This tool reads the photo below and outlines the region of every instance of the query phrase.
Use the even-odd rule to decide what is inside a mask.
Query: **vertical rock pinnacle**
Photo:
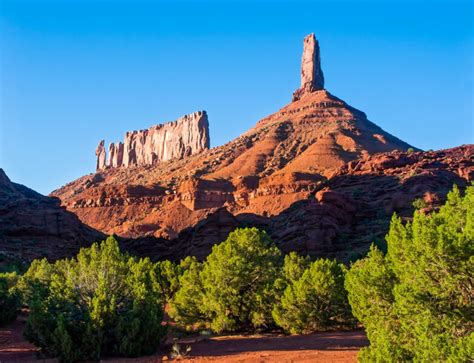
[[[321,67],[319,42],[315,39],[314,32],[304,38],[304,46],[301,67],[301,87],[293,93],[293,101],[298,100],[305,95],[305,94],[324,89],[324,76]]]
[[[97,157],[96,169],[97,171],[105,169],[106,165],[106,154],[105,145],[104,147],[105,141],[103,140],[101,140],[98,145],[96,150],[95,154]]]

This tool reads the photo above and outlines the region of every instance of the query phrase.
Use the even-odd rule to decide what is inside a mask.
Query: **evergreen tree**
[[[279,302],[274,305],[273,314],[276,323],[289,333],[308,333],[346,324],[352,321],[346,292],[344,288],[344,277],[345,267],[335,261],[320,259],[312,263],[302,274],[300,269],[290,269],[290,271],[295,272],[294,279],[290,280]]]
[[[15,319],[18,314],[20,308],[21,302],[20,296],[17,289],[15,287],[18,280],[18,276],[16,272],[6,272],[4,273],[0,273],[0,326],[7,324],[11,322]]]
[[[212,329],[217,332],[263,327],[267,326],[272,323],[271,311],[275,296],[273,285],[280,272],[281,258],[281,253],[266,233],[255,228],[235,229],[223,243],[213,247],[212,252],[205,261],[201,275],[204,290],[203,305],[204,312],[210,317]]]
[[[51,265],[45,260],[35,262],[23,277],[20,285],[25,301],[29,305],[30,311],[25,334],[29,340],[42,348],[44,352],[58,357],[62,361],[97,360],[104,355],[115,355],[136,356],[154,352],[166,331],[161,325],[163,314],[163,298],[154,266],[149,259],[137,260],[120,252],[118,244],[114,237],[110,237],[100,244],[95,243],[89,248],[81,249],[76,259],[61,260]]]
[[[170,301],[169,314],[179,325],[190,326],[198,324],[204,324],[207,318],[203,311],[203,288],[200,274],[202,270],[202,264],[198,262],[195,257],[188,257],[179,264],[184,270],[183,274],[179,277],[179,288]]]
[[[428,215],[416,211],[412,222],[404,224],[399,217],[394,216],[387,236],[388,252],[385,256],[373,247],[367,258],[356,262],[351,268],[346,281],[350,301],[354,314],[365,326],[371,346],[362,350],[360,358],[365,361],[385,361],[387,356],[396,361],[410,360],[421,361],[467,361],[474,357],[474,291],[474,186],[469,186],[463,198],[457,186],[448,195],[447,202],[438,212]]]

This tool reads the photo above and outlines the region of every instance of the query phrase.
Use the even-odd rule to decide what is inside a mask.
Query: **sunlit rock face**
[[[314,33],[304,37],[304,43],[301,67],[301,87],[293,93],[293,101],[297,101],[302,97],[312,92],[324,89],[324,76],[321,68],[320,51],[319,44],[315,37]]]
[[[116,168],[121,166],[125,167],[138,166],[154,165],[160,162],[183,158],[203,151],[209,149],[210,142],[209,133],[209,125],[207,115],[205,111],[199,111],[182,117],[175,121],[167,123],[156,125],[144,130],[134,131],[127,132],[123,143],[111,143],[109,147],[109,155],[106,163],[106,151],[104,145],[104,141],[101,141],[96,151],[97,161],[97,170],[102,170],[108,167]]]

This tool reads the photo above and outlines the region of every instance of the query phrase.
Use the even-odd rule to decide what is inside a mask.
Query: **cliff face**
[[[80,247],[87,246],[96,240],[103,238],[102,234],[86,226],[78,219],[76,215],[61,208],[59,199],[44,196],[22,185],[11,182],[2,169],[0,170],[0,252],[9,256],[29,260],[41,257],[52,259],[69,257],[77,253]]]
[[[106,164],[106,156],[104,144],[103,140],[100,142],[96,152],[98,158],[97,163],[97,170],[103,170],[108,167],[114,167],[125,166],[123,167],[154,165],[160,162],[183,158],[203,151],[209,149],[210,144],[208,119],[205,111],[200,111],[182,117],[175,121],[150,127],[151,128],[145,130],[126,132],[124,143],[113,144],[112,142],[109,147],[109,156]]]
[[[174,142],[172,153],[164,140],[163,128],[127,134],[124,147],[123,164],[134,168],[108,168],[93,175],[85,176],[53,192],[67,209],[77,214],[82,221],[105,233],[137,238],[165,238],[177,249],[166,254],[180,257],[184,254],[194,254],[203,258],[213,244],[222,241],[228,232],[237,226],[254,225],[268,230],[277,243],[286,251],[294,250],[319,256],[328,255],[338,256],[352,249],[366,248],[372,241],[365,241],[361,236],[370,237],[372,232],[364,227],[383,218],[374,228],[378,236],[383,235],[390,213],[412,211],[412,198],[424,197],[429,192],[440,201],[454,182],[464,185],[472,179],[472,146],[436,153],[405,153],[411,146],[391,135],[367,119],[366,115],[325,90],[318,43],[312,35],[305,38],[301,74],[301,88],[294,93],[292,102],[273,114],[261,120],[250,130],[227,144],[208,150],[201,145],[208,145],[208,133],[193,130],[207,130],[207,117],[203,128],[196,126],[187,137],[180,131],[180,142]],[[142,245],[140,249],[161,258],[165,252],[156,250],[150,243],[145,249]],[[353,247],[343,236],[357,235]]]

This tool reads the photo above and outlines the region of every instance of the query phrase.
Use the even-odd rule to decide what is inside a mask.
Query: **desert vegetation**
[[[416,211],[412,222],[403,223],[399,217],[393,216],[387,239],[388,251],[385,255],[373,245],[367,257],[354,263],[346,277],[346,286],[354,315],[363,325],[370,341],[370,347],[362,349],[359,355],[361,361],[374,362],[385,362],[389,356],[394,361],[409,361],[432,362],[439,361],[466,362],[474,357],[474,224],[474,186],[467,188],[464,198],[456,187],[448,195],[447,202],[439,211],[429,215]]]
[[[100,244],[95,243],[89,248],[81,250],[75,259],[60,260],[53,264],[49,263],[44,259],[34,261],[29,269],[18,282],[25,303],[30,309],[25,335],[30,341],[42,348],[44,353],[59,357],[61,361],[97,360],[101,357],[118,355],[133,356],[154,353],[166,331],[162,325],[164,297],[155,270],[154,264],[148,259],[136,259],[120,252],[117,241],[111,237]]]
[[[188,328],[199,326],[206,327],[217,333],[239,331],[252,331],[279,327],[289,333],[305,333],[350,325],[353,321],[344,286],[345,267],[335,261],[324,259],[311,262],[310,258],[291,253],[284,257],[266,233],[255,228],[246,228],[233,231],[224,242],[215,246],[205,261],[201,263],[194,261],[193,265],[179,278],[180,286],[176,294],[170,301],[170,316],[177,322]]]
[[[204,329],[217,333],[230,332],[249,332],[278,329],[290,334],[296,334],[355,327],[358,319],[367,333],[371,346],[360,350],[360,361],[386,361],[388,356],[395,361],[468,361],[474,354],[473,316],[474,224],[474,185],[467,188],[464,196],[456,187],[449,194],[445,206],[428,215],[417,209],[412,220],[406,223],[394,214],[387,237],[387,251],[383,252],[373,244],[367,256],[347,266],[330,259],[313,259],[292,252],[284,256],[265,231],[251,228],[236,229],[221,243],[214,246],[210,255],[203,262],[189,256],[177,263],[169,261],[152,262],[147,258],[138,259],[120,251],[118,242],[112,237],[81,250],[75,258],[49,262],[45,259],[34,261],[23,275],[12,272],[0,274],[0,323],[4,324],[14,320],[22,304],[29,310],[25,336],[42,350],[43,355],[56,356],[62,361],[98,360],[106,356],[136,356],[154,353],[164,338],[169,324],[163,322],[165,309],[173,321],[174,329],[193,331]]]
[[[9,323],[15,319],[18,313],[21,306],[21,301],[19,293],[16,287],[18,280],[18,274],[15,272],[4,272],[0,274],[0,326],[4,325]]]

